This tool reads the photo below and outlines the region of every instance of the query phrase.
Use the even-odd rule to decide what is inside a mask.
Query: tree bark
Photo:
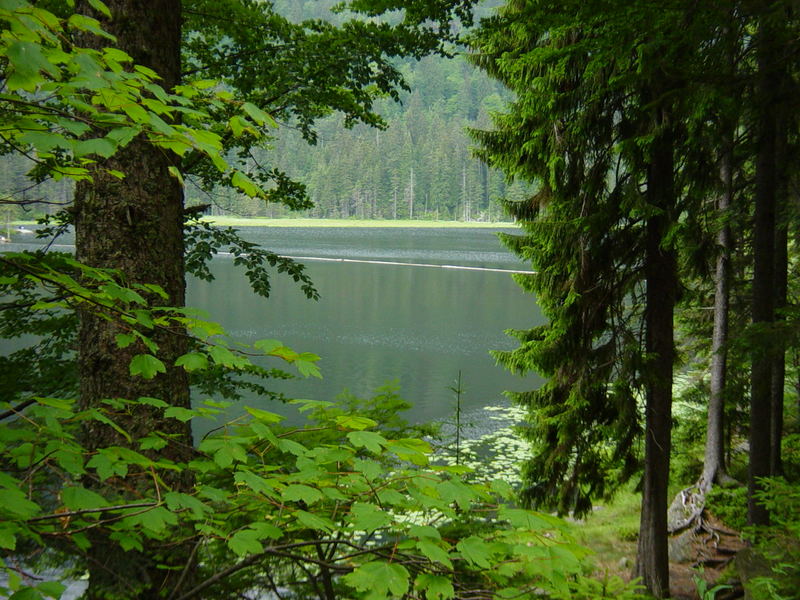
[[[776,116],[776,186],[775,215],[774,282],[774,318],[776,323],[782,322],[784,318],[780,311],[786,308],[788,300],[788,229],[789,207],[788,150],[789,145],[788,134],[789,126],[788,108],[784,99],[784,95],[788,86],[784,82],[779,92],[781,101]],[[771,350],[770,425],[770,475],[779,476],[783,474],[783,470],[781,454],[786,366],[786,345],[783,335],[776,335]]]
[[[730,263],[732,248],[731,228],[727,220],[730,210],[732,195],[732,152],[729,146],[722,157],[721,176],[724,189],[718,200],[718,215],[724,220],[717,236],[718,250],[715,279],[714,318],[712,341],[712,354],[710,379],[710,394],[708,407],[707,430],[703,473],[701,477],[700,488],[705,493],[709,491],[714,483],[725,475],[724,445],[724,398],[727,376],[727,349],[729,317],[729,297]]]
[[[756,181],[753,241],[754,261],[752,303],[752,321],[755,326],[768,325],[774,321],[775,212],[777,181],[777,125],[775,115],[777,100],[774,78],[777,72],[774,26],[767,15],[761,21],[757,38],[758,70],[758,95],[760,111],[757,133]],[[750,460],[748,478],[748,522],[752,525],[767,525],[769,521],[768,510],[754,497],[761,488],[759,478],[770,476],[771,432],[771,406],[772,358],[766,343],[761,343],[752,348],[750,420],[749,440],[750,448]]]
[[[160,285],[169,297],[166,301],[154,295],[147,299],[160,305],[181,307],[185,302],[185,287],[183,233],[183,193],[179,183],[167,173],[175,158],[137,138],[112,158],[97,165],[92,172],[94,182],[78,184],[75,195],[76,253],[78,260],[90,266],[120,270],[125,284],[144,283]],[[189,389],[184,370],[172,367],[176,358],[187,351],[185,331],[146,330],[158,347],[158,357],[167,365],[167,372],[150,380],[130,376],[129,365],[133,356],[147,351],[137,344],[119,350],[114,336],[127,330],[124,325],[103,319],[85,310],[80,316],[78,369],[81,406],[98,407],[103,399],[118,398],[134,401],[141,397],[159,398],[174,406],[189,407]],[[92,546],[88,552],[90,582],[87,598],[156,598],[165,589],[171,592],[189,555],[186,545],[172,540],[172,547],[161,547],[154,542],[142,552],[124,552],[101,531],[91,535]],[[180,0],[106,0],[114,19],[101,21],[104,28],[117,37],[117,46],[132,56],[137,63],[152,68],[162,77],[161,85],[170,90],[180,78]],[[176,419],[164,419],[160,411],[149,406],[137,405],[114,416],[116,421],[135,440],[157,430],[169,436],[171,443],[157,454],[161,457],[181,462],[191,457],[191,429]],[[109,427],[93,421],[83,432],[84,444],[90,451],[113,445],[129,446],[125,438]],[[115,482],[114,492],[135,497],[153,493],[154,476],[131,470],[125,480]],[[182,473],[158,473],[165,486],[182,491],[191,488],[192,480]],[[83,43],[98,47],[108,46],[109,41],[93,37]],[[122,180],[108,174],[110,168],[126,174]],[[162,564],[175,569],[158,568]]]
[[[669,132],[660,132],[654,142],[648,174],[648,201],[659,213],[648,219],[645,264],[646,286],[646,301],[645,314],[647,366],[646,383],[645,462],[643,480],[643,492],[636,572],[652,595],[660,599],[669,595],[669,564],[667,540],[668,481],[671,444],[672,373],[674,364],[673,315],[678,286],[676,253],[663,245],[671,220],[671,207],[674,201],[673,162],[673,142]],[[664,111],[660,111],[656,123],[658,128],[665,127],[667,120]]]

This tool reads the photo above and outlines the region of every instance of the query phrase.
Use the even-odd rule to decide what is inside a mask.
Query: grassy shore
[[[245,227],[250,226],[273,227],[312,227],[375,228],[502,228],[515,227],[513,223],[503,222],[469,222],[418,220],[376,220],[332,219],[288,218],[281,219],[255,218],[244,218],[224,216],[205,216],[202,220],[222,226]]]

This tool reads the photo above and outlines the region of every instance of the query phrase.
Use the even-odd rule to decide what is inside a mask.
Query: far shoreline
[[[247,227],[257,226],[262,227],[297,227],[302,228],[329,227],[352,228],[455,228],[491,228],[495,229],[506,228],[517,228],[513,222],[476,222],[417,220],[385,220],[339,219],[287,218],[276,218],[254,217],[250,218],[223,216],[203,216],[200,220],[220,226]]]

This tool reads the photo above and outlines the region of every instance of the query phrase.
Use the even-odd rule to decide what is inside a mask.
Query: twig
[[[37,402],[35,398],[28,398],[30,399],[21,402],[15,406],[8,410],[0,414],[0,420],[3,420],[9,417],[17,415],[20,411]]]
[[[101,513],[135,508],[152,507],[158,506],[159,502],[148,502],[146,503],[137,503],[107,507],[88,509],[57,513],[31,518],[25,521],[28,523],[38,522],[42,521],[83,515],[86,514]]]
[[[173,600],[176,595],[184,583],[189,573],[193,566],[194,559],[198,549],[203,542],[203,538],[200,538],[194,546],[178,580],[175,585],[167,600]]]

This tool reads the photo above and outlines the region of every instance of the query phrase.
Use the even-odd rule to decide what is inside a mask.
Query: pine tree
[[[683,83],[677,60],[691,61],[691,50],[674,33],[687,14],[679,5],[663,11],[644,4],[597,9],[580,3],[554,7],[532,0],[509,2],[500,16],[484,24],[477,37],[474,61],[518,95],[507,113],[495,118],[495,130],[476,132],[483,158],[509,175],[534,181],[537,191],[528,201],[505,204],[526,232],[521,237],[505,237],[509,247],[533,264],[536,275],[518,277],[523,288],[534,293],[550,324],[532,330],[515,332],[520,348],[495,355],[512,372],[537,371],[549,379],[541,389],[516,395],[516,400],[530,408],[527,433],[535,451],[525,467],[524,500],[535,505],[554,505],[561,512],[587,513],[593,498],[606,496],[638,470],[639,461],[644,458],[643,503],[637,569],[649,591],[660,598],[668,594],[667,515],[673,365],[674,361],[673,316],[679,289],[676,231],[687,206],[676,162],[686,136],[680,122],[683,106],[676,91]],[[644,457],[638,456],[635,442],[644,434]],[[644,401],[644,423],[640,423],[639,406]],[[637,47],[632,57],[619,49]]]

